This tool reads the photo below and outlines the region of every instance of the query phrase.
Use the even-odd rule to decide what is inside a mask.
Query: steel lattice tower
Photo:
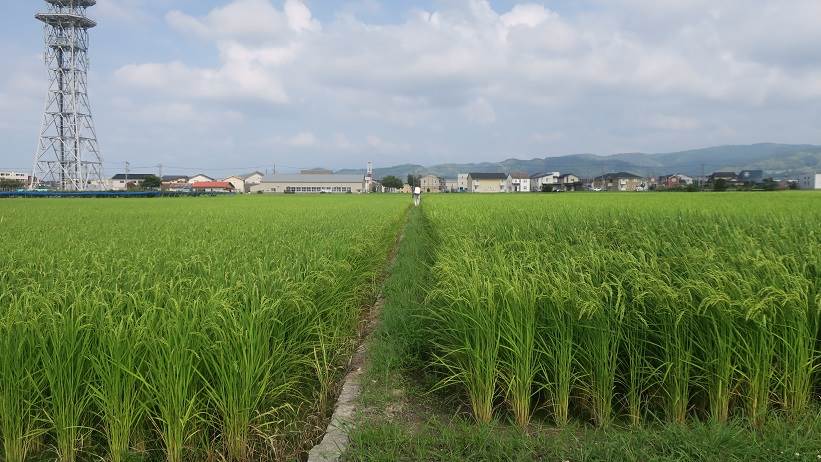
[[[88,51],[88,29],[95,27],[97,23],[86,16],[86,8],[96,5],[96,0],[47,0],[47,12],[37,13],[34,17],[45,24],[45,59],[50,81],[39,139],[34,159],[31,187],[41,185],[63,190],[81,191],[101,188],[103,183],[103,165],[94,127],[87,91]]]

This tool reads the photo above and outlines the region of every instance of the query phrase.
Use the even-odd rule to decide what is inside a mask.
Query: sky
[[[768,142],[821,144],[821,0],[417,0],[100,0],[87,14],[100,24],[91,31],[89,93],[107,173],[118,173],[129,160],[132,171],[152,172],[161,163],[166,174],[204,172],[217,176],[276,167],[280,173],[308,167],[363,168],[369,159],[378,167],[406,163],[431,164],[542,157],[576,153],[667,152],[717,145]],[[47,85],[41,26],[33,17],[46,3],[30,0],[5,3],[0,21],[0,51],[6,55],[0,77],[0,168],[30,171]]]

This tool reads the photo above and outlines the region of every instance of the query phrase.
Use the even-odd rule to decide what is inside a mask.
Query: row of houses
[[[454,192],[491,193],[516,192],[527,192],[549,190],[575,190],[581,188],[582,182],[578,176],[571,174],[562,174],[558,172],[549,172],[530,175],[522,172],[504,173],[483,172],[461,173],[454,179],[447,179],[433,175],[427,175],[419,178],[419,185],[424,193]]]
[[[191,176],[162,176],[161,181],[161,189],[166,191],[185,192],[191,191],[233,193],[276,193],[291,194],[314,193],[361,193],[369,191],[369,180],[368,176],[335,174],[325,169],[302,170],[299,174],[276,174],[267,176],[260,172],[255,172],[218,179],[202,174]],[[142,187],[147,178],[155,176],[150,174],[118,174],[113,177],[105,189],[124,190]]]
[[[666,175],[645,177],[628,172],[618,172],[608,173],[585,180],[573,174],[556,172],[548,172],[531,175],[524,173],[473,173],[459,174],[456,179],[447,179],[432,175],[421,177],[419,183],[424,192],[468,192],[481,193],[574,191],[582,189],[596,191],[641,191],[682,189],[696,186],[709,187],[723,181],[727,187],[755,187],[774,182],[771,178],[765,178],[763,170],[744,170],[740,172],[716,172],[706,177],[695,177],[679,173]],[[785,188],[792,184],[800,189],[821,189],[821,173],[815,173],[800,176],[797,180],[783,181]]]
[[[219,179],[203,174],[197,174],[192,176],[180,175],[167,175],[160,178],[161,183],[160,188],[165,191],[182,192],[191,192],[189,191],[219,193],[249,192],[251,186],[259,183],[264,176],[261,172],[253,172],[248,174],[231,176],[223,179]],[[102,185],[102,189],[120,191],[143,187],[144,182],[150,178],[156,178],[154,174],[132,173],[115,175]]]

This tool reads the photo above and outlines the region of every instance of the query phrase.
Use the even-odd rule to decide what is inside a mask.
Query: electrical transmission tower
[[[45,60],[50,81],[37,148],[35,152],[31,187],[44,186],[62,190],[77,191],[103,188],[103,165],[94,127],[87,91],[88,51],[88,29],[95,27],[97,23],[86,16],[86,8],[96,5],[96,0],[46,0],[48,11],[35,15],[37,19],[45,24]]]

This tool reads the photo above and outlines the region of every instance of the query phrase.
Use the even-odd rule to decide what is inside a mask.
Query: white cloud
[[[821,40],[821,29],[814,24],[821,11],[818,0],[796,0],[788,4],[775,0],[762,0],[753,7],[745,0],[710,1],[706,0],[589,0],[579,14],[561,14],[539,3],[524,1],[502,11],[483,0],[447,0],[428,11],[413,10],[391,22],[366,21],[349,12],[373,12],[397,6],[371,0],[339,7],[333,17],[321,23],[301,0],[231,0],[199,17],[179,10],[166,14],[166,22],[174,31],[213,48],[219,63],[210,67],[193,62],[135,63],[117,70],[117,82],[193,108],[218,104],[221,109],[245,114],[251,124],[259,114],[278,118],[285,113],[290,123],[277,142],[283,146],[321,148],[344,155],[362,152],[445,152],[496,157],[495,150],[519,150],[529,156],[554,143],[570,152],[608,151],[619,145],[658,151],[688,135],[711,133],[716,141],[737,141],[746,135],[751,143],[776,134],[759,130],[767,126],[768,108],[790,107],[805,114],[821,101],[821,49],[812,45]],[[726,116],[721,134],[716,130],[718,114]],[[494,126],[477,134],[476,125]],[[313,133],[330,133],[325,141]]]
[[[295,147],[313,147],[318,145],[319,141],[313,133],[309,132],[301,132],[289,139],[288,142],[289,145]]]
[[[486,125],[494,123],[496,120],[496,114],[492,105],[484,98],[478,98],[469,104],[464,110],[468,119],[475,124]]]
[[[174,97],[238,102],[249,101],[253,102],[258,101],[277,104],[288,102],[288,96],[277,78],[264,70],[252,60],[230,59],[221,69],[193,68],[180,62],[137,64],[126,65],[116,71],[115,77],[126,84]]]

